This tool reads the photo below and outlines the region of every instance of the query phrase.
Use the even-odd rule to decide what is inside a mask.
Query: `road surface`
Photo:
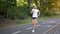
[[[47,31],[55,26],[60,23],[60,18],[55,18],[57,19],[50,19],[43,21],[38,22],[36,30],[36,32],[32,33],[32,28],[33,30],[32,24],[27,24],[15,27],[4,29],[0,30],[0,34],[45,34]],[[60,34],[60,28],[58,28],[57,32],[54,34]]]

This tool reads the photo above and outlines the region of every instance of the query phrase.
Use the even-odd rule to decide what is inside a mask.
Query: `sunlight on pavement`
[[[18,31],[11,34],[16,34],[21,32],[22,31]]]
[[[47,27],[52,27],[52,25],[47,25]]]

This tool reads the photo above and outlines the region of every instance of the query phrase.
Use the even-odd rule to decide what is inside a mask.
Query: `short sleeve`
[[[34,11],[34,9],[31,10]]]
[[[38,11],[39,13],[39,10]]]

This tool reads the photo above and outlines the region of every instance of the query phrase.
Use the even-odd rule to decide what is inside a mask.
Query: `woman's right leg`
[[[36,19],[33,19],[32,21],[33,27],[33,31],[31,32],[34,32],[36,28]]]

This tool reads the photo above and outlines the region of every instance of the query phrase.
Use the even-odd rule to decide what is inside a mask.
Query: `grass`
[[[10,24],[0,24],[0,29],[3,29],[13,27],[19,26],[23,24],[31,24],[32,20],[32,18],[30,16],[29,18],[22,20],[16,20],[16,23]],[[46,16],[44,17],[39,17],[38,19],[39,23],[40,21],[44,21],[48,19],[51,19],[60,18],[60,16],[49,16],[51,17]]]
[[[39,17],[38,20],[39,21],[44,21],[50,19],[60,18],[60,16],[47,16],[43,17]],[[22,23],[28,24],[26,23],[31,23],[32,19],[31,17],[25,20],[22,20]]]

